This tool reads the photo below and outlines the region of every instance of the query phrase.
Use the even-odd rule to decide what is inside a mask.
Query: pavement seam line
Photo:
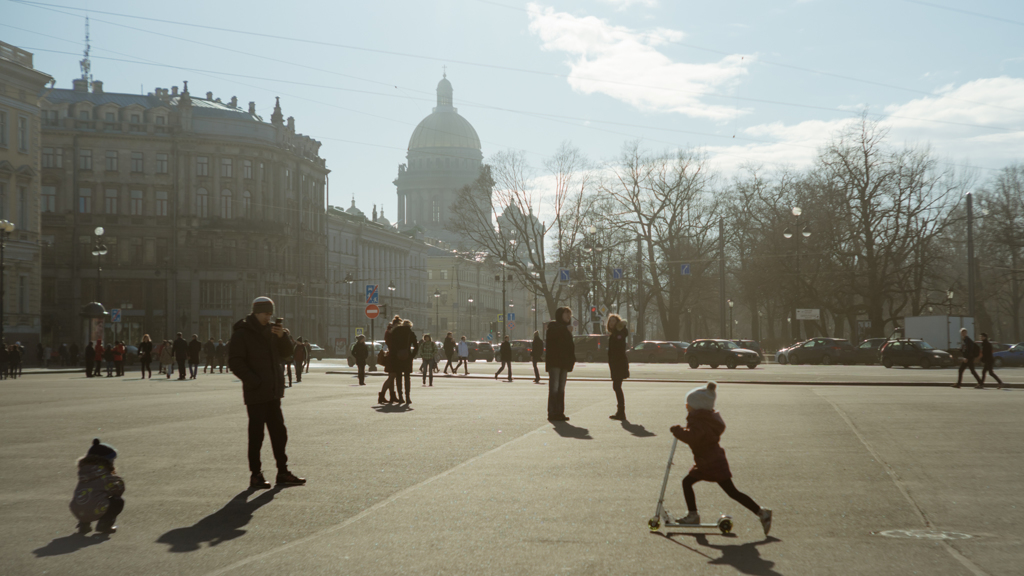
[[[848,416],[835,402],[823,395],[816,389],[812,389],[815,394],[830,404],[850,428],[858,439],[875,460],[881,464],[891,479],[927,528],[933,528],[932,524],[920,507],[910,494],[893,468],[873,449]],[[975,576],[990,576],[986,573],[946,541],[940,542],[948,553]]]
[[[549,428],[550,424],[545,424],[532,431],[498,446],[488,451],[473,457],[453,467],[423,481],[400,491],[338,524],[333,525],[268,551],[249,557],[208,573],[207,576],[216,576],[225,574],[252,562],[262,559],[345,528],[363,518],[402,497],[450,474],[478,460],[490,455],[539,432]],[[591,404],[585,408],[590,408],[595,404]]]

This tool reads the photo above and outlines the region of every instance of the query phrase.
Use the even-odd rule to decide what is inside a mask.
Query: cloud
[[[604,94],[645,111],[679,113],[690,116],[715,120],[727,120],[750,111],[730,105],[707,104],[704,100],[738,82],[753,61],[753,56],[736,54],[712,63],[698,64],[675,62],[656,48],[667,43],[682,40],[683,32],[664,28],[641,32],[615,25],[593,16],[579,17],[532,3],[528,5],[530,31],[541,39],[543,50],[566,53],[570,57],[568,82],[573,89],[584,94]]]

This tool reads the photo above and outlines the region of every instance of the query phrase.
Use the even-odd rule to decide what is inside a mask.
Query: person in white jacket
[[[453,370],[453,374],[457,374],[459,366],[465,366],[465,375],[468,375],[468,368],[469,348],[465,336],[462,336],[460,341],[457,345],[458,362]]]

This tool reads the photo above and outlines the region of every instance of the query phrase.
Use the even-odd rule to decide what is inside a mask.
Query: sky
[[[278,95],[285,115],[295,117],[297,131],[319,140],[331,174],[329,204],[348,206],[353,196],[366,213],[376,202],[393,221],[398,208],[393,182],[414,128],[435,106],[435,87],[445,70],[454,87],[455,106],[480,134],[485,158],[507,149],[521,150],[538,170],[563,142],[571,142],[597,163],[614,160],[625,142],[640,139],[648,149],[702,148],[725,176],[745,165],[806,167],[829,137],[864,111],[890,128],[892,143],[927,146],[947,164],[975,167],[982,182],[1007,164],[1024,158],[1024,2],[1005,0],[721,0],[716,2],[681,0],[377,0],[373,2],[302,1],[229,3],[187,0],[172,2],[46,0],[45,4],[0,0],[0,40],[35,52],[35,67],[53,76],[61,89],[79,76],[86,13],[90,16],[92,74],[108,92],[147,93],[188,81],[190,93],[256,103],[258,113],[268,120]]]

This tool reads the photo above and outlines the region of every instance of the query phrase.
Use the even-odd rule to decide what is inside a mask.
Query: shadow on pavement
[[[372,408],[379,413],[398,413],[412,411],[411,405],[403,404],[385,404],[383,405],[377,405]]]
[[[709,562],[709,564],[731,566],[741,573],[759,576],[781,576],[781,574],[773,569],[775,563],[761,557],[757,546],[782,541],[773,537],[767,537],[761,541],[735,545],[731,544],[709,544],[706,534],[695,535],[696,542],[701,546],[719,550],[722,556]]]
[[[56,538],[44,547],[33,550],[33,554],[37,557],[55,556],[72,553],[90,546],[96,545],[105,542],[111,538],[106,534],[98,533],[88,536],[75,533],[71,535],[62,537]]]
[[[250,501],[246,500],[257,490],[250,488],[238,494],[219,510],[200,520],[192,526],[170,530],[158,538],[157,542],[170,545],[169,552],[189,552],[197,550],[204,541],[211,546],[240,537],[247,532],[241,529],[249,523],[257,509],[270,502],[284,487],[276,486],[266,491]]]
[[[588,429],[575,426],[563,421],[555,421],[553,424],[555,431],[561,436],[566,438],[585,439],[592,439]]]
[[[648,430],[641,424],[636,424],[632,423],[627,420],[621,422],[622,428],[637,437],[654,437],[656,434]]]

